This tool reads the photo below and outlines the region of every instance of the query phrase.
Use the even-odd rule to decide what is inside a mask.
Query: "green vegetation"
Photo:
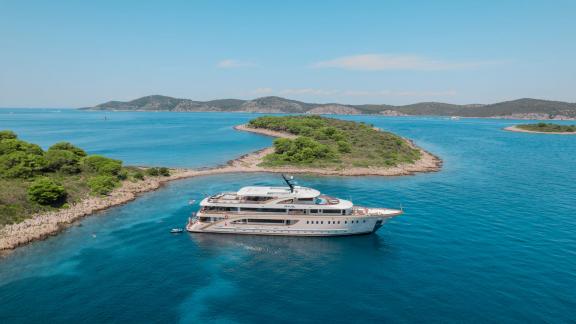
[[[146,169],[146,174],[150,176],[169,176],[170,174],[170,173],[169,169],[164,167],[156,168],[152,167],[154,168],[150,168]]]
[[[536,123],[538,124],[533,124],[517,125],[516,127],[520,129],[531,131],[542,132],[548,132],[571,133],[576,132],[576,125],[562,125],[550,123]]]
[[[27,191],[29,200],[37,203],[41,205],[52,205],[61,204],[65,199],[67,195],[65,188],[60,184],[56,182],[52,179],[44,177],[40,177],[33,182],[30,186]]]
[[[275,152],[264,158],[263,166],[286,166],[290,165],[335,168],[360,167],[389,167],[404,163],[412,163],[420,158],[420,152],[411,146],[399,136],[388,132],[381,132],[366,124],[317,116],[264,116],[250,121],[249,126],[253,128],[260,128],[291,133],[299,136],[294,139],[279,138],[274,141]]]
[[[83,150],[67,142],[56,143],[44,151],[40,146],[20,140],[14,132],[4,129],[0,134],[0,226],[21,221],[37,212],[46,211],[66,207],[71,203],[76,202],[90,194],[97,195],[107,195],[115,188],[119,186],[122,180],[139,181],[145,178],[143,171],[135,167],[124,167],[121,161],[98,155],[89,155]],[[168,168],[154,168],[158,176],[166,176],[170,174]]]

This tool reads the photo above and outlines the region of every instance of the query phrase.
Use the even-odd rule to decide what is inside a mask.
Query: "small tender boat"
[[[184,232],[184,229],[180,228],[174,228],[170,230],[170,233],[180,233]]]

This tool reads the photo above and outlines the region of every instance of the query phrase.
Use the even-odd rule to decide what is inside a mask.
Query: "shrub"
[[[128,171],[124,169],[121,169],[117,176],[118,179],[122,180],[126,180],[128,177]]]
[[[45,154],[46,164],[46,170],[51,171],[57,171],[61,169],[67,173],[71,174],[80,172],[79,165],[79,157],[71,151],[66,150],[54,149],[50,148]]]
[[[60,204],[64,202],[67,195],[65,188],[51,179],[43,177],[43,178],[36,179],[28,189],[28,199],[39,204],[44,205],[55,205]]]
[[[0,141],[4,140],[5,139],[17,139],[17,135],[12,131],[8,130],[3,130],[1,131],[0,132]]]
[[[169,169],[165,167],[162,167],[158,169],[160,175],[165,176],[170,176],[170,172]]]
[[[341,140],[337,142],[339,152],[344,153],[350,153],[351,151],[351,145],[347,141]]]
[[[0,156],[0,176],[7,178],[28,178],[40,172],[45,167],[45,161],[44,157],[19,151],[17,151]]]
[[[136,171],[133,175],[132,177],[136,180],[143,180],[145,178],[144,175],[141,171]]]
[[[48,151],[53,150],[59,150],[68,151],[81,158],[87,156],[86,152],[83,150],[75,146],[68,142],[60,142],[51,146]]]
[[[273,143],[275,150],[276,154],[282,154],[289,151],[292,144],[292,140],[285,138],[276,138]]]
[[[88,185],[92,193],[100,195],[107,195],[116,187],[119,182],[117,178],[112,176],[106,175],[100,175],[90,178],[88,181]]]
[[[146,170],[146,174],[150,176],[159,176],[160,174],[158,168],[149,168],[147,169]]]
[[[84,169],[89,172],[94,173],[101,175],[105,175],[118,176],[122,168],[122,162],[120,161],[108,158],[98,155],[92,155],[82,158],[81,163]]]
[[[335,158],[336,156],[335,152],[328,146],[320,143],[308,137],[299,137],[293,140],[287,139],[278,139],[274,141],[275,151],[278,159],[289,162],[302,163],[309,163],[315,160],[320,159],[330,160]]]
[[[0,155],[3,155],[15,152],[22,152],[35,155],[43,155],[44,153],[40,146],[16,139],[4,139],[0,141]]]

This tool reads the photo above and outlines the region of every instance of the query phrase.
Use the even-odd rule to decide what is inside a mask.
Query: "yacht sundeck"
[[[380,228],[387,219],[402,214],[402,210],[382,208],[371,208],[355,206],[350,201],[324,195],[315,189],[296,186],[291,178],[283,177],[288,187],[261,187],[251,186],[242,188],[237,192],[224,192],[207,197],[200,202],[200,209],[195,216],[190,218],[186,227],[189,232],[229,233],[240,234],[277,235],[298,236],[329,236],[365,234],[374,232]]]

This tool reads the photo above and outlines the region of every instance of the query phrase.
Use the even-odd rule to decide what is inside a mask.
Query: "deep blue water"
[[[126,205],[90,217],[56,237],[21,248],[0,262],[0,323],[55,322],[186,322],[330,322],[542,322],[563,323],[576,321],[576,137],[571,136],[513,133],[500,130],[515,121],[464,119],[456,122],[440,118],[394,118],[355,116],[346,118],[366,121],[408,137],[445,160],[442,172],[405,177],[298,177],[299,183],[369,206],[405,207],[406,214],[389,222],[375,235],[334,238],[297,238],[192,234],[170,235],[167,230],[183,224],[195,207],[186,204],[190,198],[200,199],[203,194],[255,184],[282,184],[276,174],[241,174],[201,177],[176,182]],[[24,138],[47,146],[58,140],[70,140],[94,153],[102,153],[142,165],[209,166],[272,143],[270,138],[235,132],[230,128],[255,116],[242,114],[113,113],[103,122],[103,114],[65,111],[59,113],[17,110],[0,110],[0,128],[14,129]]]

